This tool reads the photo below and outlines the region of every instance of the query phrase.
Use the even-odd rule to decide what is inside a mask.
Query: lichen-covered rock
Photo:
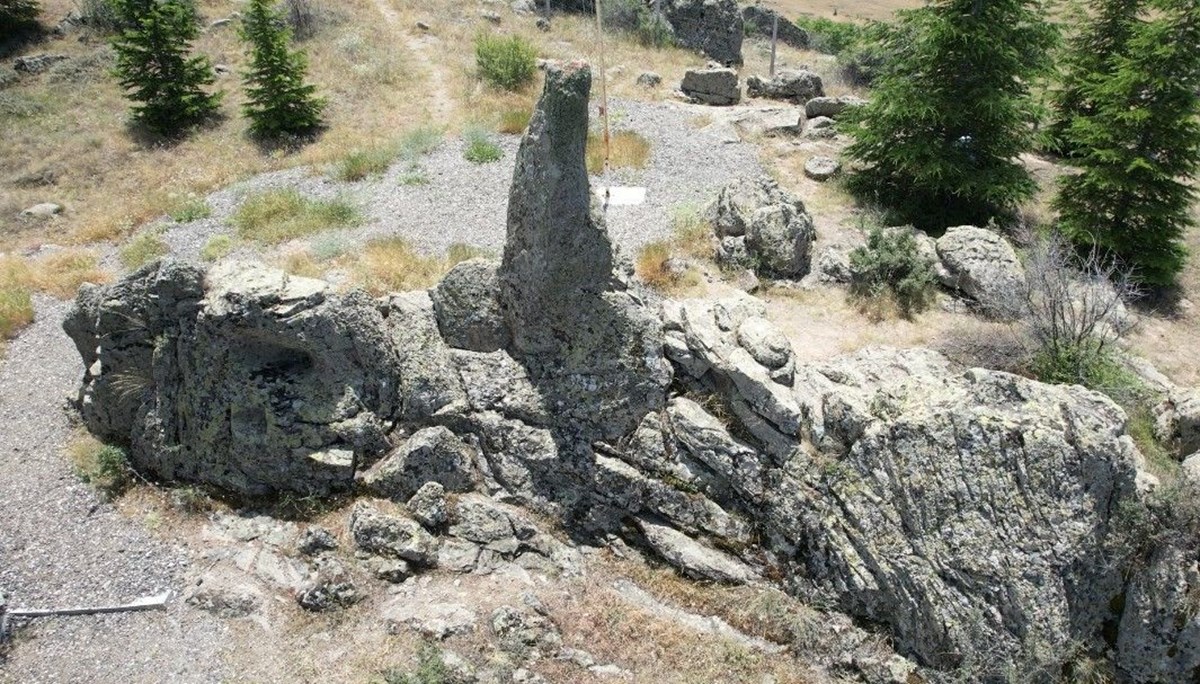
[[[662,0],[662,11],[673,30],[676,42],[683,47],[701,52],[709,58],[726,66],[737,66],[743,63],[742,46],[744,35],[744,24],[736,0]]]
[[[409,500],[425,483],[436,482],[452,493],[471,491],[479,484],[480,478],[475,465],[476,452],[446,427],[436,426],[419,430],[362,475],[363,484],[378,495],[400,501]]]
[[[750,76],[747,80],[747,92],[750,97],[757,97],[787,101],[802,105],[814,98],[824,96],[823,82],[818,74],[804,70],[781,70],[768,80],[757,76]]]
[[[448,520],[447,503],[445,489],[441,483],[431,481],[423,484],[408,501],[406,507],[412,516],[428,529],[433,530],[440,529]]]
[[[1164,399],[1154,408],[1155,422],[1155,435],[1157,439],[1176,448],[1180,454],[1189,454],[1200,450],[1200,391],[1177,388],[1172,388]]]
[[[501,308],[513,337],[511,350],[555,410],[554,421],[605,439],[629,433],[647,412],[662,407],[671,377],[670,366],[662,356],[662,326],[616,267],[614,252],[600,212],[594,210],[584,155],[588,131],[588,98],[591,82],[590,70],[585,64],[575,63],[547,67],[545,87],[518,152],[508,209],[508,233],[499,275]]]
[[[356,545],[364,551],[403,559],[422,566],[432,566],[436,564],[438,539],[432,536],[417,521],[404,517],[383,513],[371,505],[361,502],[356,504],[351,514],[349,526]]]
[[[509,336],[496,296],[498,290],[497,263],[483,259],[473,259],[458,264],[448,272],[436,286],[429,291],[441,336],[451,347],[482,352],[490,352],[506,347]]]
[[[859,98],[851,96],[841,96],[833,97],[821,96],[809,99],[805,104],[805,113],[808,118],[826,117],[834,119],[850,108],[864,105],[865,101]]]
[[[745,236],[745,246],[750,258],[759,274],[798,279],[807,274],[811,263],[811,246],[816,234],[813,222],[802,201],[780,188],[772,178],[765,177],[738,179],[722,189],[717,198],[706,210],[705,217],[713,226],[719,238]]]
[[[75,341],[87,368],[78,404],[86,425],[93,433],[120,444],[129,444],[132,463],[165,479],[206,482],[240,493],[259,494],[286,490],[318,494],[350,486],[357,461],[373,458],[385,447],[384,423],[399,411],[396,356],[383,331],[383,321],[375,304],[361,292],[337,296],[325,282],[293,277],[262,267],[231,263],[216,267],[204,281],[196,268],[168,261],[149,265],[122,282],[83,292],[63,326]]]
[[[741,93],[737,72],[730,68],[706,68],[702,69],[690,69],[686,71],[680,86],[681,92],[695,103],[716,106],[732,106],[741,101]]]
[[[831,179],[839,173],[841,169],[841,163],[837,160],[829,157],[821,156],[814,156],[806,161],[804,167],[804,173],[809,178],[821,182]]]
[[[1146,568],[1135,577],[1125,598],[1125,608],[1119,625],[1116,662],[1132,682],[1176,682],[1195,681],[1200,672],[1200,615],[1196,603],[1200,590],[1200,565],[1195,551],[1188,553],[1174,546],[1168,546],[1155,551]]]
[[[649,546],[661,557],[684,574],[694,578],[730,584],[743,584],[754,580],[754,573],[743,563],[721,551],[707,547],[681,532],[667,526],[655,524],[645,520],[639,520],[638,524]]]
[[[937,254],[945,268],[944,286],[958,290],[976,300],[987,313],[1000,317],[1013,317],[1017,312],[1016,304],[1026,285],[1024,269],[1010,243],[994,231],[972,226],[950,227],[936,243]]]
[[[747,31],[752,30],[754,36],[770,40],[774,32],[779,42],[799,50],[808,50],[810,38],[808,32],[784,16],[771,9],[756,4],[743,7],[742,12],[743,20]]]
[[[1106,397],[1076,386],[1048,386],[1007,374],[976,369],[959,374],[934,352],[876,352],[806,368],[797,380],[816,450],[796,452],[796,458],[775,491],[792,493],[774,501],[772,518],[801,544],[807,578],[851,613],[889,625],[899,647],[936,667],[953,667],[982,643],[1006,658],[1023,649],[1050,655],[1073,643],[1094,644],[1122,587],[1121,571],[1105,545],[1115,501],[1134,495],[1139,456],[1124,431],[1124,413]]]

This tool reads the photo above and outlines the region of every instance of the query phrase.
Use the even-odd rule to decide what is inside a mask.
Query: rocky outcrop
[[[752,76],[747,79],[747,92],[750,97],[757,97],[787,101],[802,105],[810,100],[824,95],[823,83],[819,75],[805,70],[785,70],[777,73],[769,80],[756,76]]]
[[[742,16],[748,34],[770,40],[774,32],[779,42],[799,50],[809,50],[809,34],[805,30],[774,10],[756,4],[747,6],[742,9]]]
[[[836,118],[849,108],[865,105],[865,101],[859,98],[851,96],[825,97],[819,96],[808,100],[805,104],[805,113],[810,120],[819,117]]]
[[[1173,447],[1183,456],[1200,450],[1200,391],[1172,387],[1165,398],[1154,408],[1155,424],[1155,435],[1160,441]]]
[[[662,0],[662,12],[674,31],[676,42],[683,47],[701,52],[709,58],[726,66],[735,66],[743,64],[742,45],[744,33],[743,19],[735,0]]]
[[[731,68],[714,67],[702,69],[688,69],[680,85],[680,91],[694,103],[717,106],[729,106],[737,104],[741,98],[737,72]]]
[[[465,262],[430,292],[395,293],[376,299],[256,266],[232,263],[209,272],[171,261],[151,265],[108,287],[84,289],[65,324],[87,367],[77,406],[90,431],[130,447],[137,468],[170,479],[205,482],[239,493],[324,492],[359,485],[391,500],[354,503],[346,536],[370,575],[401,584],[382,614],[390,629],[415,629],[435,639],[478,629],[475,611],[455,603],[422,602],[408,576],[422,572],[487,573],[509,564],[546,574],[578,572],[582,553],[521,506],[561,523],[574,540],[638,549],[692,577],[727,583],[769,582],[886,630],[898,650],[936,668],[951,669],[974,657],[981,643],[1003,664],[1030,653],[1054,662],[1075,647],[1099,653],[1111,638],[1129,671],[1165,679],[1184,673],[1197,656],[1192,623],[1178,618],[1192,593],[1195,556],[1162,554],[1141,571],[1113,543],[1120,512],[1140,503],[1138,453],[1125,433],[1126,415],[1107,398],[1079,387],[1048,386],[1002,372],[961,369],[933,351],[877,349],[801,366],[788,338],[769,322],[764,303],[743,293],[715,300],[653,301],[626,278],[592,200],[584,160],[590,73],[584,64],[549,64],[545,89],[517,155],[502,262]],[[777,277],[807,274],[814,229],[802,203],[765,178],[726,187],[707,214],[719,237]],[[252,568],[314,611],[338,608],[357,600],[361,580],[330,553],[331,535],[304,533],[304,553],[249,550],[236,567]],[[961,285],[997,281],[972,248],[957,249],[961,228],[934,246]],[[546,646],[533,619],[509,611],[493,614],[492,631],[514,650]],[[196,599],[218,611],[256,610],[255,595]],[[881,657],[857,669],[907,679],[906,661]]]
[[[959,291],[975,300],[985,312],[1003,318],[1015,315],[1020,295],[1025,289],[1025,273],[1022,265],[1010,243],[994,231],[971,226],[950,227],[936,243],[937,254],[945,270],[942,280],[945,286]]]
[[[753,268],[762,275],[798,279],[809,273],[812,246],[815,235],[812,219],[799,199],[780,188],[774,180],[766,176],[752,179],[739,179],[722,189],[714,203],[707,208],[705,216],[712,224],[720,241],[717,260],[730,265]]]

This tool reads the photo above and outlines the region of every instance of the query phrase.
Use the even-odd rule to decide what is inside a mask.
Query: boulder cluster
[[[163,480],[202,482],[239,494],[367,492],[403,505],[404,515],[358,503],[349,524],[355,544],[380,559],[380,576],[521,557],[552,564],[564,549],[519,512],[532,507],[582,537],[636,544],[691,577],[726,583],[770,582],[889,631],[896,650],[936,669],[975,663],[982,647],[1001,663],[1112,651],[1116,662],[1138,681],[1188,681],[1200,665],[1200,632],[1191,597],[1199,590],[1194,549],[1166,547],[1137,567],[1117,543],[1124,511],[1143,503],[1142,459],[1125,430],[1126,416],[1110,399],[1077,386],[1049,386],[1002,372],[959,368],[933,351],[876,349],[818,364],[798,365],[790,341],[766,319],[763,303],[744,294],[721,300],[663,301],[640,289],[620,264],[592,198],[584,162],[591,72],[584,63],[551,64],[543,93],[517,155],[503,259],[460,263],[433,289],[373,298],[251,264],[228,264],[209,271],[174,261],[155,262],[114,285],[84,288],[65,325],[87,367],[77,404],[86,427],[103,439],[127,446],[136,467]],[[801,203],[769,184],[755,182],[725,192],[713,210],[724,250],[754,252],[772,272],[800,274],[808,268],[812,224]],[[313,606],[356,600],[332,566],[304,594]],[[428,621],[399,600],[393,619],[454,629],[453,613]],[[535,643],[513,616],[497,613],[495,631]],[[1166,417],[1163,427],[1190,441],[1194,425]],[[317,534],[303,544],[318,549],[331,542]],[[970,271],[971,251],[954,263]]]

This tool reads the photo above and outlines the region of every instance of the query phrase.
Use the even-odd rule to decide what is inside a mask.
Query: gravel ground
[[[8,596],[11,607],[61,607],[121,603],[167,590],[180,593],[189,561],[184,549],[152,537],[139,520],[125,518],[77,479],[63,454],[72,432],[62,405],[76,388],[84,370],[75,349],[60,327],[69,304],[41,297],[36,302],[38,320],[11,343],[0,373],[0,415],[4,435],[0,449],[0,504],[4,509],[0,528],[0,590]],[[38,619],[19,631],[7,664],[0,671],[0,682],[215,682],[221,679],[217,647],[223,627],[207,614],[187,609],[175,598],[166,612]]]
[[[261,175],[210,195],[213,217],[183,225],[168,224],[165,239],[177,255],[195,259],[205,243],[215,235],[232,231],[227,222],[244,196],[267,189],[293,187],[308,196],[320,198],[345,197],[362,207],[367,218],[362,226],[336,234],[350,245],[376,237],[400,235],[427,253],[438,254],[454,243],[465,243],[499,252],[504,244],[507,198],[520,136],[496,136],[504,155],[498,163],[474,164],[463,159],[463,142],[449,138],[419,163],[430,182],[426,185],[406,186],[400,180],[407,170],[404,164],[395,164],[384,176],[355,183],[338,182],[313,169],[297,169]],[[607,212],[608,229],[616,244],[629,254],[645,243],[671,236],[671,211],[683,205],[701,206],[714,198],[719,189],[734,178],[762,173],[755,148],[750,143],[723,143],[716,133],[698,130],[690,121],[705,109],[677,103],[646,103],[616,100],[612,106],[613,130],[632,129],[651,141],[651,156],[647,169],[617,169],[604,178],[593,177],[593,185],[631,185],[647,187],[647,202],[640,206],[611,206]]]

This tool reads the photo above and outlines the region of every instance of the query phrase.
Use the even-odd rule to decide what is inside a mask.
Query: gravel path
[[[37,321],[12,342],[0,372],[0,419],[4,427],[0,455],[0,590],[8,595],[11,607],[59,607],[119,603],[166,590],[181,591],[188,560],[185,550],[152,537],[138,520],[125,518],[75,477],[63,452],[72,432],[62,407],[67,396],[75,391],[83,371],[76,349],[60,328],[68,304],[41,297],[37,300]],[[0,671],[0,682],[215,682],[221,680],[217,647],[222,626],[207,614],[188,609],[176,598],[166,612],[40,619],[20,631],[8,662]]]
[[[430,182],[426,185],[404,185],[400,178],[408,171],[403,164],[395,164],[384,176],[355,183],[337,182],[311,169],[297,169],[261,175],[210,195],[213,217],[183,225],[169,224],[165,240],[179,256],[196,259],[205,242],[216,234],[231,232],[228,221],[244,196],[268,189],[291,187],[312,198],[346,197],[363,208],[367,218],[363,226],[335,234],[351,245],[376,237],[399,235],[430,254],[439,254],[453,243],[465,243],[499,252],[504,242],[507,199],[519,136],[497,136],[504,158],[495,163],[475,164],[463,159],[463,141],[449,138],[419,163]],[[647,169],[618,169],[605,178],[593,178],[593,185],[634,185],[647,187],[647,202],[640,206],[611,206],[607,213],[608,230],[616,243],[630,255],[645,243],[671,237],[671,211],[685,205],[699,207],[714,198],[718,190],[735,177],[762,173],[755,148],[750,143],[725,143],[714,133],[697,129],[690,121],[705,109],[673,102],[655,103],[615,101],[612,107],[613,129],[632,129],[651,141],[651,155]]]

